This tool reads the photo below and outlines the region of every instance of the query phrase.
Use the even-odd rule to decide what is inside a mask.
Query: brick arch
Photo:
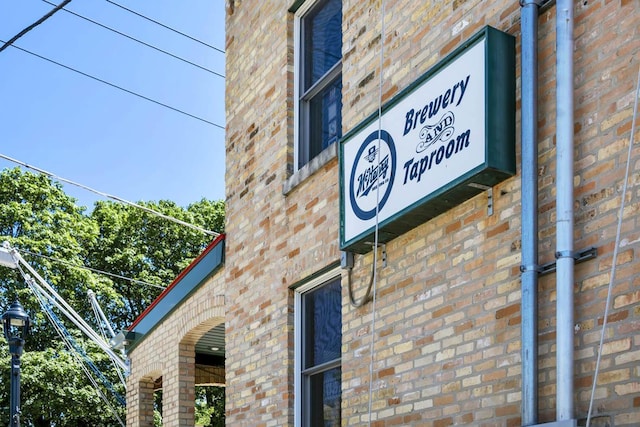
[[[224,322],[225,308],[225,297],[222,295],[215,295],[210,298],[200,300],[191,298],[184,306],[184,311],[190,315],[181,315],[179,318],[178,336],[181,337],[180,344],[188,344],[195,345],[202,336],[214,327]]]
[[[164,362],[153,362],[144,366],[138,376],[140,381],[143,380],[149,381],[147,380],[155,381],[163,375],[164,367]]]
[[[127,425],[133,425],[143,427],[152,427],[154,424],[154,394],[157,382],[162,380],[162,363],[155,363],[145,369],[144,375],[140,376],[134,385],[135,390],[130,391],[127,398],[128,404],[132,397],[135,402],[132,406],[130,403],[127,412]]]
[[[198,341],[209,331],[220,324],[224,323],[225,299],[223,295],[215,295],[210,300],[198,301],[189,301],[186,305],[185,309],[196,315],[182,316],[178,336],[182,338],[179,343],[181,350],[189,354],[194,351],[194,347]],[[224,386],[225,382],[225,372],[224,367],[215,367],[200,365],[194,365],[195,384],[221,385]]]
[[[165,425],[194,425],[193,409],[194,405],[196,379],[206,376],[207,382],[223,383],[224,379],[224,372],[205,372],[206,375],[199,375],[199,371],[195,363],[195,345],[200,338],[214,327],[224,322],[225,306],[225,299],[223,295],[205,294],[193,296],[182,303],[180,309],[175,312],[167,323],[172,323],[175,333],[174,338],[171,342],[172,347],[177,344],[177,359],[173,359],[173,365],[167,365],[167,376],[165,384],[163,399],[163,413]]]

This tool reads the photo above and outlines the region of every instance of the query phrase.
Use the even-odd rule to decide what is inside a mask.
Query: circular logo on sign
[[[355,156],[350,179],[350,201],[353,211],[357,217],[363,220],[368,220],[374,217],[377,211],[381,210],[388,199],[393,185],[396,167],[396,151],[392,136],[385,130],[376,130],[365,139]]]

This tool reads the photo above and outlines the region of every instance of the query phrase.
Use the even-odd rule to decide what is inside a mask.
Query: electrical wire
[[[208,120],[185,111],[145,96],[138,93],[102,79],[76,69],[66,65],[28,50],[20,47],[14,44],[10,46],[21,51],[74,72],[99,82],[132,95],[179,113],[219,128],[225,131],[225,127]],[[1,39],[0,43],[4,43]]]
[[[90,290],[87,294],[88,295],[88,299],[95,317],[96,323],[100,331],[100,334],[105,341],[110,342],[116,335],[98,302],[95,292]],[[122,371],[112,359],[111,362],[121,382],[126,390],[126,381]],[[121,351],[122,358],[125,359],[126,355],[124,348]]]
[[[62,8],[62,10],[77,17],[124,37],[136,42],[144,46],[155,50],[176,59],[198,68],[225,79],[224,75],[202,66],[176,55],[129,35],[84,16],[70,10]],[[52,5],[55,4],[47,0],[41,0],[45,3]]]
[[[364,295],[359,302],[356,301],[353,292],[351,274],[351,269],[348,270],[348,291],[350,302],[354,307],[359,308],[365,305],[368,301],[372,302],[371,336],[370,347],[369,379],[368,402],[368,425],[372,426],[373,382],[375,333],[376,327],[377,278],[377,263],[379,243],[379,221],[380,199],[380,185],[376,185],[376,201],[375,218],[372,269],[369,282]],[[385,30],[384,19],[385,13],[384,0],[381,0],[381,38],[378,105],[377,116],[378,114],[378,132],[377,149],[378,169],[380,166],[380,158],[382,126],[382,101],[383,79],[384,51],[384,36]],[[383,244],[383,267],[386,260],[386,249]]]
[[[224,54],[225,52],[224,50],[220,49],[189,35],[177,30],[162,23],[146,16],[142,14],[110,0],[105,0],[109,3],[113,5],[129,12],[148,21],[158,25],[162,27],[185,37],[196,42],[215,50],[219,52]]]
[[[0,41],[0,43],[4,43],[0,48],[0,52],[4,50],[11,45],[21,37],[30,31],[34,28],[42,23],[58,11],[60,10],[72,0],[65,0],[53,9],[38,20],[21,31],[8,41],[4,42]]]
[[[95,374],[102,380],[104,385],[110,390],[116,400],[126,406],[126,401],[117,393],[108,379],[100,372],[92,361],[75,341],[59,319],[52,310],[51,304],[46,303],[47,299],[43,293],[38,289],[34,280],[23,272],[24,279],[35,296],[50,322],[67,348],[71,357],[76,361],[94,387],[95,390],[108,406],[112,413],[118,420],[120,424],[124,427],[125,423],[121,419],[116,410],[101,389],[93,375],[92,376],[87,365],[91,366]]]
[[[375,354],[376,313],[377,291],[377,270],[374,268],[373,273],[372,300],[371,337],[370,346],[369,388],[368,409],[368,425],[372,426],[373,396],[373,377]],[[380,167],[380,162],[382,122],[382,101],[383,79],[384,53],[385,21],[385,5],[384,0],[381,0],[381,27],[380,50],[378,109],[378,139],[377,144],[378,170]],[[374,245],[374,254],[373,259],[374,267],[377,265],[377,256],[379,240],[379,221],[380,199],[380,185],[377,185],[376,192],[376,199]]]
[[[113,385],[102,373],[84,351],[76,342],[52,309],[53,305],[71,321],[108,355],[125,390],[126,390],[126,382],[122,374],[122,370],[126,370],[126,366],[121,359],[106,346],[108,342],[104,333],[100,337],[67,302],[58,295],[55,291],[37,272],[31,265],[27,263],[17,249],[5,245],[14,260],[17,268],[30,289],[36,297],[55,329],[85,373],[108,404],[109,402],[101,391],[93,375],[89,371],[89,367],[103,384],[122,405],[126,405],[125,399],[114,389]],[[103,314],[96,301],[96,306],[92,305],[94,311],[98,310]],[[26,272],[24,266],[36,279]],[[113,414],[117,416],[116,410]],[[22,252],[29,253],[27,250]]]
[[[359,308],[365,305],[369,300],[371,295],[371,291],[373,286],[373,280],[375,273],[375,262],[372,266],[372,271],[370,277],[369,283],[368,284],[364,295],[359,302],[355,300],[352,283],[351,275],[352,269],[348,269],[348,290],[350,302],[354,307]]]
[[[89,324],[71,307],[67,301],[62,298],[48,282],[29,264],[24,261],[19,254],[16,254],[20,257],[22,265],[31,273],[27,274],[19,264],[18,268],[25,280],[29,280],[33,276],[35,279],[34,284],[41,292],[45,293],[50,304],[52,304],[70,321],[91,340],[103,350],[109,357],[117,362],[120,368],[126,369],[126,364],[124,360],[113,351],[106,341],[103,340],[101,336],[97,334]]]
[[[638,110],[638,101],[640,97],[640,68],[639,68],[633,112],[632,127],[631,127],[626,167],[621,197],[621,203],[619,211],[614,249],[612,261],[611,273],[608,288],[601,334],[597,359],[594,374],[587,418],[586,427],[590,426],[591,417],[600,365],[609,310],[611,299],[613,284],[615,280],[617,259],[620,242],[621,230],[625,205],[630,168],[631,156],[635,138],[636,121]]]
[[[61,177],[41,169],[5,155],[0,154],[0,158],[13,162],[22,166],[36,171],[53,179],[73,185],[96,194],[116,201],[142,210],[148,213],[187,227],[211,236],[216,237],[220,236],[220,233],[202,228],[184,221],[159,212],[149,208],[103,192],[93,189],[89,187]]]
[[[158,288],[164,290],[167,286],[158,285],[143,281],[135,279],[93,268],[82,265],[82,266],[73,264],[67,261],[41,254],[36,253],[23,249],[19,249],[20,252],[33,256],[38,257],[52,261],[75,268],[90,271],[99,274],[128,281],[132,283],[137,284]]]

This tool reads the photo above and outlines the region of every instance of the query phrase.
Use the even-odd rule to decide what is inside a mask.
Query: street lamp
[[[30,326],[30,319],[20,303],[16,300],[2,316],[2,320],[4,333],[9,345],[9,349],[12,356],[11,363],[11,374],[10,413],[10,427],[20,427],[20,358],[23,352],[24,338],[28,335]]]

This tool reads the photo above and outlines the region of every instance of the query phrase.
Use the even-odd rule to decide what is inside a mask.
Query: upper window
[[[297,44],[298,70],[297,96],[298,100],[297,110],[298,114],[297,139],[297,169],[302,167],[341,137],[342,81],[341,69],[342,49],[342,7],[341,0],[318,0],[298,19],[299,31],[299,40]]]
[[[341,355],[342,335],[341,292],[340,277],[308,291],[298,293],[296,300],[296,327],[299,339],[297,347],[297,401],[298,413],[296,425],[303,427],[336,427],[341,425]]]

